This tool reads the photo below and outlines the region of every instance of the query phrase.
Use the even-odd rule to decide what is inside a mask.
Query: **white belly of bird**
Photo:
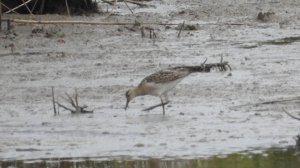
[[[153,89],[150,94],[151,95],[156,96],[160,96],[172,89],[183,79],[177,79],[177,80],[165,83],[153,83],[149,84]]]

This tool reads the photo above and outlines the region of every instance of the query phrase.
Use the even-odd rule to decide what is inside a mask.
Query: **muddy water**
[[[253,154],[238,153],[232,154],[222,157],[217,156],[205,159],[175,159],[165,160],[157,159],[135,160],[119,159],[115,160],[105,161],[101,160],[102,158],[79,158],[44,159],[38,160],[40,161],[30,160],[0,161],[0,168],[37,168],[41,167],[56,168],[120,168],[186,168],[300,168],[300,156],[295,154],[295,150],[290,148],[291,149],[270,149],[262,153],[257,154]]]

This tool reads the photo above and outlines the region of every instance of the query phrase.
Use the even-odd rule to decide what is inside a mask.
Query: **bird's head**
[[[125,111],[127,109],[130,101],[135,97],[136,97],[136,93],[134,89],[129,89],[125,94],[126,98],[126,102]]]

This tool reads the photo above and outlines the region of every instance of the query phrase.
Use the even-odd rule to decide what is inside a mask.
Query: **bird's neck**
[[[134,88],[135,97],[136,96],[141,96],[146,94],[148,92],[144,89],[146,88],[141,87],[138,87]]]

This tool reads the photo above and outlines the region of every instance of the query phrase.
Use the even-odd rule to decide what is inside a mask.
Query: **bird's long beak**
[[[130,100],[128,99],[127,98],[126,103],[125,110],[127,110],[129,103]]]

